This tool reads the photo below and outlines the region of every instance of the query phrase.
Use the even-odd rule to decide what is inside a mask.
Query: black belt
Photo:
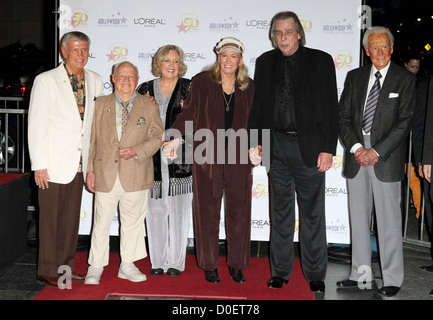
[[[300,134],[296,131],[282,131],[276,130],[276,132],[277,132],[284,135],[291,137],[295,137],[299,135]]]

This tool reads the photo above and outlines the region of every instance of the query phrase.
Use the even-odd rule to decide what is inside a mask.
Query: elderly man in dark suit
[[[269,288],[280,288],[289,281],[293,267],[294,255],[293,240],[295,225],[295,188],[297,193],[300,212],[300,239],[301,261],[305,277],[309,281],[311,290],[315,292],[323,292],[327,266],[327,249],[325,219],[325,173],[331,166],[336,150],[338,131],[337,115],[338,103],[335,69],[332,57],[325,52],[305,47],[305,34],[299,19],[295,13],[289,11],[276,14],[273,18],[270,31],[271,38],[275,49],[264,53],[257,59],[255,73],[255,98],[249,121],[249,127],[252,138],[254,129],[259,129],[259,147],[251,148],[250,157],[253,164],[260,162],[261,148],[263,152],[263,163],[269,171],[270,195],[270,215],[272,224],[270,246],[271,278],[268,282]],[[264,130],[270,130],[270,144],[266,144],[265,136],[260,134]],[[266,159],[265,154],[270,154],[270,164]]]
[[[349,72],[346,79],[339,105],[339,129],[341,140],[345,148],[344,176],[348,179],[349,210],[351,225],[352,264],[349,279],[336,282],[339,288],[355,288],[362,285],[368,288],[372,280],[368,277],[371,273],[371,254],[370,225],[373,209],[376,217],[383,285],[378,292],[387,296],[395,295],[399,290],[404,279],[403,260],[401,210],[400,206],[401,194],[401,181],[404,177],[404,168],[408,147],[406,143],[411,126],[415,105],[415,76],[408,71],[392,62],[391,57],[393,50],[393,36],[385,27],[374,27],[366,31],[363,38],[364,48],[372,63]]]

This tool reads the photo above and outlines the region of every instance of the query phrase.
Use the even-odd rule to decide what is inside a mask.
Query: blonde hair
[[[242,59],[239,64],[238,68],[236,71],[236,77],[235,82],[239,87],[239,89],[243,91],[244,90],[248,88],[249,82],[248,69],[244,63],[243,64],[243,59]],[[213,65],[211,65],[208,69],[209,72],[210,70],[211,79],[220,85],[222,82],[220,70],[220,66],[219,62],[218,57],[217,58]]]
[[[161,63],[166,59],[168,55],[170,50],[172,50],[178,53],[180,62],[179,74],[178,77],[180,78],[184,76],[186,74],[187,68],[186,64],[184,63],[185,55],[184,51],[179,47],[175,45],[167,45],[160,47],[155,54],[152,60],[152,73],[157,77],[161,77],[162,74],[160,68]]]

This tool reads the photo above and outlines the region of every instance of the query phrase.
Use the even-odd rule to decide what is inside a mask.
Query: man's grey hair
[[[89,37],[85,34],[81,32],[77,31],[71,31],[73,32],[69,32],[63,35],[60,41],[60,43],[61,47],[65,47],[66,48],[67,43],[72,40],[76,40],[83,41],[87,42],[90,48],[90,46],[91,42]]]
[[[125,64],[127,64],[131,66],[135,69],[137,76],[139,76],[139,72],[137,67],[135,65],[128,61],[123,61],[118,63],[114,65],[113,64],[112,71],[112,75],[114,75],[119,67]]]
[[[391,46],[392,45],[394,44],[394,39],[393,35],[387,28],[379,26],[375,26],[375,27],[370,28],[364,33],[362,43],[364,47],[368,47],[368,39],[371,34],[375,34],[380,33],[387,34],[389,38]]]

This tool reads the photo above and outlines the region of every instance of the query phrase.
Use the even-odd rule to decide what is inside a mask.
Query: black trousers
[[[427,180],[423,179],[423,186],[424,204],[424,208],[425,222],[427,227],[427,231],[429,238],[430,242],[433,243],[433,189],[430,184]],[[432,259],[433,257],[433,246],[431,246],[430,248],[430,252]]]
[[[325,173],[317,171],[316,167],[310,168],[305,165],[300,154],[298,138],[290,137],[275,132],[273,148],[273,160],[269,170],[270,200],[271,233],[270,246],[271,277],[278,277],[288,280],[292,272],[294,260],[294,250],[293,241],[296,224],[295,219],[296,190],[299,212],[299,231],[300,253],[302,268],[307,281],[324,281],[327,267],[327,248],[325,218]]]

